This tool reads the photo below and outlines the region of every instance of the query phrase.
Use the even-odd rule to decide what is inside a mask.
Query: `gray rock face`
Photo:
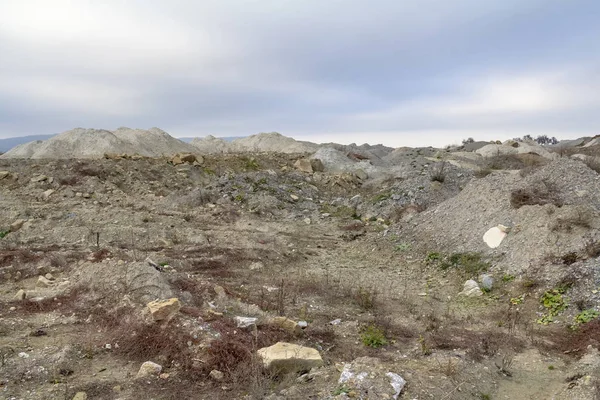
[[[492,289],[494,283],[494,279],[491,275],[487,274],[484,274],[479,277],[480,285],[481,289],[488,291]]]

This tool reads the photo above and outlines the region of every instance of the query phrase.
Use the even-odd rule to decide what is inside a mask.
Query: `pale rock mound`
[[[276,132],[270,133],[262,133],[243,138],[237,139],[230,143],[233,151],[242,152],[267,152],[290,153],[310,153],[316,151],[319,146],[313,143],[301,141],[297,141],[292,138],[284,136]]]
[[[231,144],[223,139],[217,138],[211,135],[209,135],[203,138],[195,138],[189,143],[196,148],[199,153],[204,154],[214,154],[227,153],[231,151]]]
[[[101,158],[106,154],[135,154],[150,157],[158,157],[183,152],[195,152],[196,148],[172,137],[165,132],[157,128],[152,128],[148,131],[128,128],[120,128],[113,132],[106,130],[76,128],[53,137],[43,142],[33,142],[18,146],[1,156],[3,158],[63,159],[76,158]]]
[[[163,156],[171,155],[177,153],[191,153],[197,151],[192,145],[185,143],[171,136],[161,129],[154,127],[148,130],[134,129],[122,127],[114,131],[114,135],[133,148],[137,154],[150,157]]]
[[[551,159],[555,159],[559,157],[558,154],[551,153],[541,146],[527,143],[510,141],[505,144],[491,144],[484,146],[477,150],[475,152],[485,158],[495,157],[499,155],[522,154],[536,154],[545,158]]]
[[[37,152],[40,147],[44,142],[40,140],[30,142],[18,145],[11,149],[0,157],[1,158],[31,158]]]
[[[365,160],[358,161],[348,158],[348,156],[340,151],[329,147],[318,149],[309,159],[316,160],[320,160],[326,172],[337,173],[354,173],[360,169],[368,174],[372,174],[376,172],[376,168],[369,161]]]

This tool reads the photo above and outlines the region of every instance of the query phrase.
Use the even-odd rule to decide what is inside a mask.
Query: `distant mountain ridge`
[[[0,152],[4,153],[17,146],[23,144],[31,142],[48,140],[49,139],[56,135],[54,134],[48,134],[46,135],[32,135],[17,137],[13,137],[2,139],[0,139]]]

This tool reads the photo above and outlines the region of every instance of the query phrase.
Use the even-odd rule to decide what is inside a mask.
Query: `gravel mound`
[[[33,142],[18,146],[0,157],[5,158],[61,159],[76,158],[102,158],[106,153],[121,154],[136,154],[151,157],[170,155],[180,152],[194,152],[196,148],[172,137],[165,132],[157,128],[153,128],[149,130],[144,130],[125,128],[120,128],[113,132],[106,130],[76,128],[41,142]]]
[[[298,141],[292,138],[284,136],[276,132],[270,133],[262,133],[234,140],[230,142],[209,135],[208,137],[195,139],[190,143],[202,154],[229,153],[260,152],[265,152],[286,153],[290,154],[297,153],[312,153],[318,149],[319,145],[310,142]]]
[[[313,159],[320,159],[325,168],[325,171],[333,173],[353,173],[358,170],[362,170],[368,174],[371,173],[375,173],[377,169],[367,160],[357,160],[349,158],[346,154],[333,148],[326,147],[318,150],[310,157]]]
[[[418,215],[399,230],[412,238],[415,243],[430,243],[425,251],[464,252],[480,252],[496,256],[503,267],[518,272],[526,270],[531,262],[560,257],[570,252],[584,252],[585,237],[591,237],[600,226],[598,215],[600,208],[600,176],[580,162],[564,158],[553,162],[524,177],[515,171],[499,171],[481,179],[474,179],[457,195]],[[516,208],[511,204],[511,194],[521,189],[529,190],[540,186],[561,201],[556,204],[526,205]],[[512,229],[507,237],[497,249],[493,250],[487,247],[482,238],[485,232],[499,223]]]
[[[226,153],[231,152],[231,144],[223,139],[217,138],[211,135],[209,135],[203,138],[195,138],[189,143],[193,146],[202,154],[215,154]]]
[[[549,159],[554,159],[558,157],[558,154],[549,152],[549,151],[538,145],[519,142],[513,142],[513,145],[509,144],[489,144],[478,149],[476,153],[481,155],[485,158],[494,157],[499,155],[520,154],[536,154]]]

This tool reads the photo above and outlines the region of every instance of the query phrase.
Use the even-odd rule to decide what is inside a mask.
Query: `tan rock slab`
[[[181,309],[181,304],[178,298],[171,298],[169,299],[159,300],[153,301],[147,304],[147,305],[154,320],[157,321],[169,320]]]
[[[283,372],[288,372],[307,371],[313,368],[319,367],[323,365],[323,361],[319,352],[315,349],[284,342],[279,342],[274,345],[269,347],[259,349],[257,353],[261,359],[265,368],[272,371]]]

